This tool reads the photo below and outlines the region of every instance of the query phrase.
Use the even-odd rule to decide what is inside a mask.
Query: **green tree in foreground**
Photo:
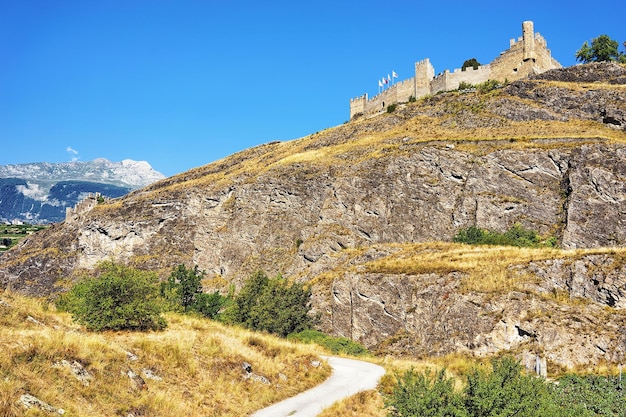
[[[96,277],[86,277],[76,283],[68,293],[60,299],[58,305],[72,314],[75,320],[84,325],[90,330],[98,331],[107,330],[159,330],[166,327],[166,322],[161,316],[162,308],[157,281],[157,277],[153,272],[141,271],[109,262],[104,262],[99,265],[100,274]]]
[[[605,62],[616,61],[624,63],[626,62],[626,54],[618,52],[618,42],[612,39],[607,35],[600,35],[592,40],[590,47],[586,40],[578,51],[577,51],[575,56],[577,61],[584,63],[593,62]]]
[[[240,324],[250,329],[270,332],[284,337],[293,332],[299,332],[311,328],[314,322],[313,318],[309,316],[311,289],[299,283],[290,283],[279,275],[275,278],[268,278],[264,272],[258,270],[247,281],[239,293],[234,298],[232,303],[224,314],[225,321]]]

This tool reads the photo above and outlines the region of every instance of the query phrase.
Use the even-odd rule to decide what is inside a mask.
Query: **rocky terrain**
[[[100,261],[107,258],[166,274],[178,263],[195,264],[207,273],[206,288],[224,288],[230,283],[238,284],[257,268],[313,283],[315,310],[321,314],[321,327],[334,334],[348,336],[382,352],[418,356],[465,352],[483,355],[509,350],[526,356],[543,355],[555,366],[573,366],[623,361],[626,350],[625,296],[626,210],[626,68],[616,64],[592,64],[552,71],[487,92],[450,92],[399,106],[394,112],[356,120],[295,141],[269,143],[159,182],[83,212],[28,239],[0,257],[0,281],[5,289],[33,295],[52,295]],[[481,249],[434,243],[450,242],[459,229],[474,226],[503,232],[517,223],[555,240],[562,251],[515,253],[497,273],[509,284],[485,288],[467,282],[491,282],[490,258],[478,259],[479,267],[463,268],[454,261]],[[417,266],[424,255],[434,253],[448,260],[443,268],[434,263]]]

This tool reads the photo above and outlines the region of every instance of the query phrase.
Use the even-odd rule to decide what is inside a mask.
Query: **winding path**
[[[256,412],[250,417],[315,417],[325,408],[342,399],[353,395],[359,392],[375,388],[379,380],[386,372],[383,367],[367,362],[336,357],[324,357],[333,369],[331,376],[324,382],[316,387]]]

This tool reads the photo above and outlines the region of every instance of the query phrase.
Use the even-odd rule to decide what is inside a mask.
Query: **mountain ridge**
[[[112,198],[120,197],[135,189],[141,188],[165,177],[156,171],[145,161],[134,161],[129,159],[116,163],[102,157],[89,162],[37,163],[8,165],[0,166],[0,221],[7,222],[17,221],[42,224],[61,221],[65,218],[65,209],[73,206],[90,194],[99,194]]]

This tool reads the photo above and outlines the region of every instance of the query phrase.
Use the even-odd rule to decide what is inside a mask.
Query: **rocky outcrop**
[[[541,355],[553,365],[572,367],[608,362],[621,363],[626,357],[626,322],[623,314],[606,308],[624,309],[626,293],[626,266],[622,255],[605,254],[534,262],[510,267],[520,274],[529,274],[535,277],[532,284],[526,284],[522,290],[484,293],[464,290],[461,286],[463,273],[429,273],[416,275],[346,272],[337,275],[330,286],[318,286],[315,295],[315,304],[321,314],[323,329],[338,336],[348,337],[380,352],[422,357],[460,352],[488,355],[505,350],[519,353],[523,356]],[[373,257],[385,257],[382,252]]]
[[[399,107],[395,113],[356,121],[289,143],[274,142],[251,149],[74,214],[71,219],[27,239],[1,257],[0,280],[2,287],[32,295],[53,295],[78,276],[92,270],[104,258],[157,272],[165,278],[177,264],[196,265],[216,282],[239,285],[256,269],[314,283],[316,310],[323,314],[322,326],[333,333],[348,336],[371,347],[420,354],[443,354],[458,350],[487,353],[535,344],[565,357],[568,344],[594,359],[623,354],[623,340],[586,325],[602,316],[602,306],[620,312],[624,307],[623,258],[601,255],[568,262],[557,259],[518,266],[541,282],[526,292],[490,294],[460,291],[461,272],[432,270],[421,273],[371,273],[357,268],[369,259],[394,252],[394,246],[417,242],[450,241],[460,228],[474,226],[503,232],[516,223],[555,239],[560,248],[626,247],[626,137],[618,124],[604,121],[607,114],[620,123],[626,92],[608,81],[591,87],[584,69],[575,68],[569,73],[545,73],[541,79],[522,80],[487,95],[449,93]],[[570,304],[545,296],[562,292],[588,300],[582,313]],[[550,126],[560,132],[566,122],[592,129],[591,137],[572,128],[570,135],[545,134]],[[607,79],[621,81],[623,67],[607,68]],[[616,335],[623,331],[616,315],[607,319]],[[531,318],[531,311],[553,311],[558,320],[546,320],[547,312]],[[351,258],[351,249],[369,248],[361,258]],[[585,80],[573,86],[557,80],[565,77]],[[575,358],[563,363],[578,364]]]

